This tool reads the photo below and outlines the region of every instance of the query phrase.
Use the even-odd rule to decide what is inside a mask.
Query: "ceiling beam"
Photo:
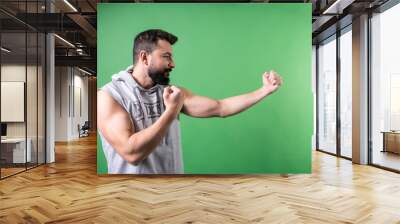
[[[355,1],[356,0],[336,0],[322,11],[323,14],[342,14],[344,10],[345,9]]]
[[[96,71],[96,65],[97,67],[96,58],[89,56],[55,56],[55,65],[58,66],[78,66],[87,67],[94,71]]]

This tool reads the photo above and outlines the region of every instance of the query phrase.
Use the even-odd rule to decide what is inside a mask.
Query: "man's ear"
[[[146,51],[142,50],[139,52],[139,60],[141,61],[146,65],[150,64],[149,63],[149,59],[148,55],[149,56]]]

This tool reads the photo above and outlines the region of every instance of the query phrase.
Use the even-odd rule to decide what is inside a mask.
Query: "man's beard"
[[[165,68],[167,69],[158,69],[151,67],[148,70],[149,77],[150,77],[155,84],[166,85],[168,85],[170,81],[169,76],[168,78],[165,74],[166,73],[168,73],[168,77],[169,75],[169,72],[171,72],[171,69]]]

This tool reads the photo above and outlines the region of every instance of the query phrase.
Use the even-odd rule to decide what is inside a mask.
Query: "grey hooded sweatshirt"
[[[132,67],[128,67],[128,69],[120,72],[112,76],[112,81],[100,88],[109,94],[127,111],[136,133],[150,126],[157,121],[157,120],[165,110],[163,98],[163,91],[166,86],[160,85],[156,85],[149,89],[145,89],[138,84],[132,76],[131,71]],[[173,121],[169,127],[167,133],[163,138],[159,145],[149,154],[147,158],[141,161],[138,165],[134,165],[124,160],[102,135],[99,130],[103,149],[108,165],[108,173],[113,174],[183,174],[183,166],[180,137],[180,124],[177,116]]]

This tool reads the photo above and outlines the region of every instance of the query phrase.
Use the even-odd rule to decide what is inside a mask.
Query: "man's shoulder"
[[[108,92],[103,90],[104,89],[99,89],[97,93],[97,98],[100,111],[97,112],[99,112],[113,108],[117,104],[119,104],[117,99],[114,97]]]
[[[97,95],[98,100],[103,101],[101,100],[115,99],[115,97],[110,92],[105,90],[104,88],[100,88],[99,90],[98,88]]]
[[[98,90],[98,100],[103,100],[104,98],[111,99],[116,102],[122,106],[126,105],[125,104],[124,102],[126,101],[125,96],[126,94],[123,93],[123,89],[121,86],[121,84],[117,84],[115,81],[111,81],[107,83],[104,86],[99,89]]]
[[[118,88],[112,80],[110,81],[102,86],[103,87],[100,87],[98,91],[100,91],[108,93],[110,95],[112,95],[112,92],[116,90],[114,89],[117,89]]]
[[[121,72],[116,74],[112,75],[111,80],[103,85],[100,89],[105,90],[103,91],[109,92],[121,89],[122,87],[122,85],[126,85],[126,81],[124,77],[123,78],[122,70]]]

